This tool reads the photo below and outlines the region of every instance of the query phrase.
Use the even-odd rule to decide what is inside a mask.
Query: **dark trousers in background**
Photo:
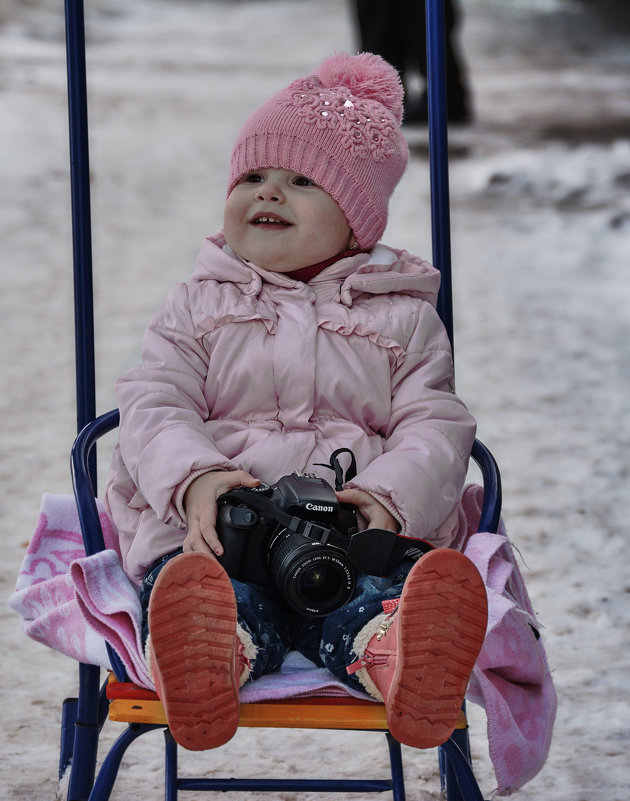
[[[409,74],[415,72],[426,78],[426,32],[425,3],[420,0],[354,0],[355,11],[361,50],[378,54],[395,67],[399,72],[407,91]],[[448,117],[451,122],[466,122],[471,116],[469,93],[464,73],[454,40],[459,18],[459,10],[454,0],[445,0],[446,88]],[[427,120],[426,92],[418,98],[408,93],[405,110],[405,120],[410,123]]]

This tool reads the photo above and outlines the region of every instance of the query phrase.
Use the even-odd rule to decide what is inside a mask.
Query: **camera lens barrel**
[[[356,571],[343,552],[333,547],[310,540],[300,533],[281,529],[269,544],[268,556],[270,572],[278,590],[282,593],[286,601],[297,611],[305,615],[316,617],[324,616],[350,601],[354,591],[356,580]]]

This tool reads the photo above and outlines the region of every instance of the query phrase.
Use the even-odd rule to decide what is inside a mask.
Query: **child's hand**
[[[217,498],[229,490],[242,486],[257,487],[261,482],[245,471],[238,471],[217,471],[205,473],[194,480],[187,489],[184,498],[184,506],[188,522],[188,532],[183,543],[183,552],[200,552],[221,556],[224,551],[216,530],[217,506]]]
[[[356,489],[347,489],[336,492],[337,498],[342,502],[354,505],[367,522],[367,528],[378,528],[394,532],[398,532],[400,528],[399,524],[390,512],[370,494],[364,491]]]

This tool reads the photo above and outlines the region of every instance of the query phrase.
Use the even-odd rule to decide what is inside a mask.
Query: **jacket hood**
[[[340,284],[340,300],[344,305],[351,306],[354,298],[361,294],[381,295],[396,292],[421,298],[435,307],[441,278],[440,272],[427,261],[404,251],[379,244],[369,253],[362,253],[341,259],[328,267],[312,279],[309,285],[314,286],[332,281]],[[222,232],[204,240],[191,277],[191,283],[207,281],[228,282],[238,284],[245,295],[258,295],[264,282],[289,287],[300,283],[283,274],[265,270],[241,259],[228,247]]]

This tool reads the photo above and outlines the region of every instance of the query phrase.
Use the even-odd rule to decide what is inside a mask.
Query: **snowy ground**
[[[630,577],[628,568],[630,361],[630,46],[630,24],[619,17],[623,4],[565,2],[556,0],[464,0],[466,15],[462,36],[475,96],[477,124],[452,136],[451,182],[458,390],[479,420],[479,436],[494,451],[503,471],[507,528],[526,561],[525,578],[542,621],[560,700],[555,737],[546,769],[516,796],[521,801],[626,801],[630,795],[629,759]],[[99,413],[111,407],[114,377],[136,357],[144,324],[170,285],[187,276],[202,237],[220,227],[228,157],[237,129],[255,104],[335,51],[356,46],[349,7],[338,0],[159,1],[94,0],[87,4]],[[2,347],[1,516],[4,551],[0,574],[3,598],[11,593],[43,492],[69,493],[68,451],[74,432],[71,248],[62,2],[4,0],[0,6],[1,192]],[[55,798],[60,703],[76,691],[76,664],[23,637],[17,617],[5,606],[0,608],[3,671],[1,797],[45,801]],[[256,771],[273,758],[278,771],[329,774],[364,773],[386,763],[379,736],[274,733],[273,748],[253,729],[215,753],[182,758],[185,771]],[[422,134],[410,133],[415,156],[392,204],[386,241],[430,257],[427,168]],[[115,800],[160,798],[160,734],[134,744],[124,765]],[[409,798],[438,799],[434,755],[404,750]],[[494,786],[486,751],[483,714],[472,707],[474,763],[487,797]]]

